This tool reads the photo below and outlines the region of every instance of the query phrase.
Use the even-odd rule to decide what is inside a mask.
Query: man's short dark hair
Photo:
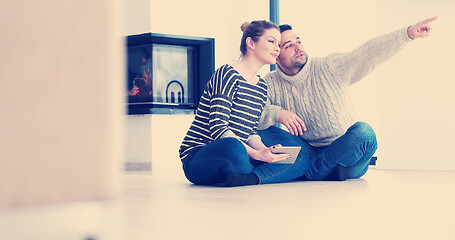
[[[287,24],[284,24],[279,26],[280,30],[280,33],[284,33],[283,32],[288,30],[292,30],[292,26],[291,26]]]

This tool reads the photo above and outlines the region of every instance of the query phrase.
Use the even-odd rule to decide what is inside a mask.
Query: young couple
[[[331,54],[322,58],[309,58],[303,47],[300,39],[289,25],[278,26],[268,21],[256,21],[242,24],[243,35],[240,43],[241,59],[236,63],[224,65],[215,71],[205,88],[194,119],[183,141],[179,151],[185,175],[190,182],[200,185],[238,186],[287,182],[295,179],[310,180],[335,180],[340,181],[363,176],[367,171],[370,160],[377,148],[376,136],[372,128],[367,124],[357,120],[347,98],[347,87],[360,80],[381,63],[386,61],[413,39],[428,36],[431,30],[429,23],[437,19],[434,17],[371,40],[351,52]],[[274,162],[290,158],[289,154],[275,153],[275,148],[280,145],[285,146],[300,146],[301,150],[294,164],[274,164]],[[264,64],[276,64],[280,67],[267,75],[263,79],[256,74]],[[278,122],[284,124],[290,131],[285,131],[272,125]]]

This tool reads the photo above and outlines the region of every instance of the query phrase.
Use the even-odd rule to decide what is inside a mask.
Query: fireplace
[[[179,113],[193,113],[197,109],[197,105],[206,83],[214,72],[214,38],[208,38],[168,35],[152,33],[145,33],[143,34],[127,36],[127,80],[128,114],[147,114],[160,113],[164,114]]]

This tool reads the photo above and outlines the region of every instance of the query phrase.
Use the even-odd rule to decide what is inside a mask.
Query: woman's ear
[[[245,40],[246,42],[247,48],[249,48],[253,50],[254,50],[255,46],[255,42],[253,41],[251,37],[249,37]]]

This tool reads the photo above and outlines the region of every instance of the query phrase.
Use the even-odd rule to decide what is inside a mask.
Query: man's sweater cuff
[[[279,111],[283,108],[279,106],[274,106],[272,105],[270,110],[271,114],[272,117],[273,115],[274,119],[274,124],[278,123],[278,121]]]
[[[270,105],[269,105],[265,108],[264,109],[259,122],[258,129],[258,130],[262,130],[266,129],[271,126],[277,123],[278,121],[278,116],[279,112],[282,108],[280,106]]]
[[[409,35],[408,34],[408,28],[412,26],[407,26],[409,27],[402,28],[404,29],[404,33],[406,37],[407,42],[408,41],[411,41],[415,39],[411,39]]]

